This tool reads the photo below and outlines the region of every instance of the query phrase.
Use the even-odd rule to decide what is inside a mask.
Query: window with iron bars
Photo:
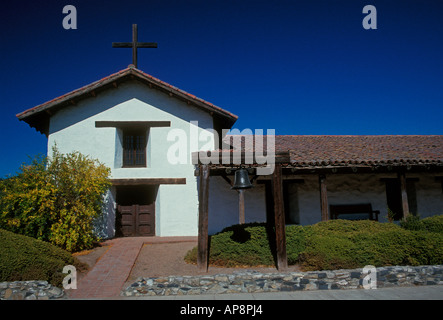
[[[146,137],[147,133],[146,130],[124,130],[123,135],[123,167],[147,167],[146,158],[146,147],[147,141]]]

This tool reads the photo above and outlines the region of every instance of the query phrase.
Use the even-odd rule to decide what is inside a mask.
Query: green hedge
[[[305,250],[301,252],[298,261],[305,270],[318,270],[362,267],[366,265],[382,266],[393,265],[416,265],[439,264],[443,263],[443,234],[424,231],[411,231],[391,223],[381,223],[373,221],[359,221],[334,220],[326,222],[322,222],[312,226],[313,232],[307,241]]]
[[[366,220],[359,221],[339,220],[333,220],[308,226],[286,226],[286,233],[288,264],[298,264],[305,270],[320,270],[362,267],[366,265],[382,266],[391,265],[412,265],[443,264],[443,233],[441,228],[442,216],[423,219],[423,228],[419,230],[408,230],[392,223],[382,223]],[[236,225],[225,229],[219,233],[210,237],[210,250],[209,261],[210,265],[230,267],[239,266],[273,266],[275,261],[274,242],[275,236],[272,229],[263,224],[254,224]],[[187,254],[185,261],[196,263],[197,247]]]
[[[443,233],[443,215],[438,215],[425,218],[421,219],[417,216],[410,215],[403,221],[401,221],[400,225],[407,230],[424,231],[440,233]]]
[[[67,265],[74,265],[78,271],[82,270],[85,266],[76,259],[68,252],[46,242],[0,229],[0,282],[7,281],[46,280],[56,286],[61,287],[63,278],[67,275],[62,273],[63,267]]]

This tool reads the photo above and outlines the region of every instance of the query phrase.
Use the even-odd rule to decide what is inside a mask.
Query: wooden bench
[[[368,215],[366,219],[378,221],[378,216],[380,212],[379,210],[373,210],[371,203],[365,204],[356,204],[334,205],[330,205],[330,211],[331,219],[338,219],[339,215],[353,215],[358,216],[364,214]],[[354,220],[361,220],[366,218],[351,219]]]

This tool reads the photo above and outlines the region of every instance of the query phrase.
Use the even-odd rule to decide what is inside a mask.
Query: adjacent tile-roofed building
[[[361,136],[276,136],[276,149],[281,151],[289,150],[291,164],[303,166],[306,165],[330,165],[365,164],[370,165],[400,163],[403,164],[415,164],[424,163],[443,164],[443,136],[427,136],[385,135],[376,136],[365,135]]]
[[[276,135],[275,140],[275,153],[281,155],[288,155],[284,159],[293,166],[305,167],[311,166],[385,165],[406,164],[412,165],[423,164],[443,165],[443,135],[326,135]],[[235,140],[241,141],[241,151],[255,152],[255,144],[248,144],[244,136],[236,136],[232,135],[225,138],[225,142],[233,146]],[[267,136],[258,136],[263,142],[263,149],[267,149]],[[230,149],[230,153],[236,149]]]

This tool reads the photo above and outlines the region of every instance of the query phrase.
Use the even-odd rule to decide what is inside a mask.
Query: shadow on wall
[[[115,190],[112,188],[106,193],[102,208],[103,215],[96,219],[95,219],[93,223],[94,227],[94,232],[98,237],[102,239],[107,239],[115,237],[115,224],[116,218],[115,201]]]

